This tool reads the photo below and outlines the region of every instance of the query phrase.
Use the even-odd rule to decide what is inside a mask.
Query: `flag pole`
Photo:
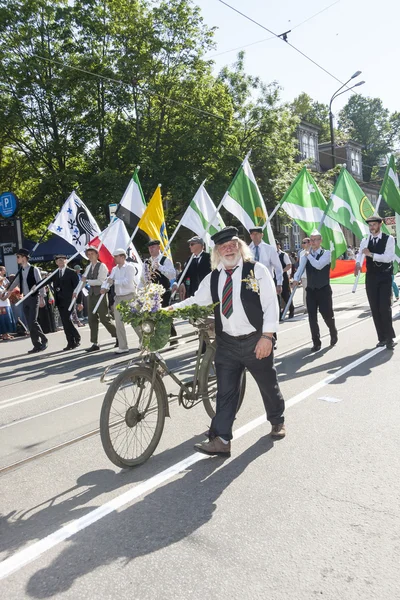
[[[292,291],[290,296],[283,311],[282,316],[280,320],[282,321],[284,320],[292,302],[296,291],[298,287],[298,284]],[[329,209],[332,202],[332,198],[330,198],[329,202],[328,202],[317,229],[319,233],[320,232],[326,217]],[[306,267],[307,261],[306,260],[300,272],[299,279],[300,280],[303,273]]]
[[[16,307],[23,302],[27,298],[36,292],[44,286],[48,280],[52,278],[56,273],[60,269],[56,268],[52,273],[38,283],[37,286],[33,286],[31,290],[18,301],[15,305]],[[81,254],[81,251],[78,251],[67,260],[66,265],[70,262],[75,258]],[[106,232],[107,228],[99,234],[99,238]],[[88,242],[85,246],[82,251],[85,251],[89,244]]]

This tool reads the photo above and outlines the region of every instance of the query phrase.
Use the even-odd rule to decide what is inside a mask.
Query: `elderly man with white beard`
[[[273,332],[277,330],[279,317],[275,286],[269,271],[262,264],[254,262],[248,246],[238,238],[238,230],[234,227],[226,227],[212,236],[215,245],[212,252],[212,272],[203,279],[195,295],[169,308],[173,309],[196,304],[202,306],[216,304],[214,311],[217,349],[215,360],[217,383],[216,416],[212,419],[209,435],[209,440],[195,445],[195,450],[208,455],[230,456],[233,423],[235,419],[239,398],[240,380],[245,367],[254,378],[260,391],[268,419],[272,426],[271,435],[275,440],[285,437],[284,415],[284,401],[279,388],[273,357]]]

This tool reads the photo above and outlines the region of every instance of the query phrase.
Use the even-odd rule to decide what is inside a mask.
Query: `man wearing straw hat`
[[[101,287],[107,278],[108,272],[106,265],[102,263],[98,260],[99,252],[97,248],[93,246],[89,246],[86,250],[86,255],[90,263],[85,272],[82,278],[83,285],[87,284],[90,286],[88,298],[88,320],[90,331],[90,339],[92,346],[85,350],[91,352],[100,350],[98,339],[99,321],[106,328],[113,338],[116,338],[116,329],[108,313],[108,305],[107,294],[100,304],[95,314],[92,313],[99,299]],[[79,305],[77,309],[82,310],[84,305]],[[118,347],[118,340],[115,346]]]
[[[376,213],[366,220],[369,226],[370,235],[361,241],[358,255],[356,259],[355,276],[359,274],[364,257],[366,261],[366,291],[378,337],[377,347],[382,347],[386,345],[386,349],[393,350],[395,334],[392,322],[391,300],[393,265],[395,257],[395,242],[393,236],[385,234],[381,231],[383,219]]]

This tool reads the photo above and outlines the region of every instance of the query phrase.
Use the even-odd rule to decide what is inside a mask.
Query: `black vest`
[[[284,270],[287,266],[284,259],[284,252],[280,251],[278,253],[279,259],[281,263],[282,267],[282,270]],[[283,280],[288,282],[289,280],[288,272],[283,272]]]
[[[246,282],[242,281],[241,288],[241,292],[240,296],[244,311],[251,325],[258,331],[262,332],[263,322],[263,312],[260,300],[259,294],[250,290],[246,286]],[[213,303],[218,305],[214,308],[215,324],[216,333],[220,335],[222,332],[222,325],[220,304],[220,300],[218,292],[218,285],[220,274],[224,271],[216,269],[212,272],[210,286]],[[243,263],[242,274],[242,280],[248,277],[250,273],[254,268],[255,262],[250,261]],[[230,318],[234,320],[234,311]]]
[[[383,263],[375,262],[371,257],[367,256],[366,259],[366,265],[367,273],[371,274],[373,273],[386,274],[391,276],[393,273],[393,263]],[[383,254],[385,251],[387,243],[389,237],[386,233],[382,233],[382,237],[378,241],[376,245],[374,245],[372,236],[369,242],[368,247],[371,253]]]
[[[36,285],[36,282],[34,274],[34,267],[31,265],[28,272],[27,277],[27,283],[29,290],[28,289],[29,292],[32,288],[32,287]],[[19,285],[21,293],[26,294],[27,292],[24,288],[23,290],[24,283],[22,273],[22,268],[21,266],[18,270],[16,278],[20,277],[19,278]],[[32,294],[32,296],[36,296],[38,292],[36,292]]]
[[[155,283],[162,285],[166,291],[169,291],[171,286],[170,285],[170,280],[163,274],[160,271],[156,270],[152,272],[152,281]],[[160,266],[164,264],[166,260],[166,256],[163,256],[159,262]],[[151,266],[151,259],[146,259],[145,262],[150,268]]]
[[[330,264],[327,265],[320,270],[319,270],[312,266],[308,259],[306,264],[307,282],[307,289],[320,289],[328,285],[329,285],[330,268]],[[324,252],[323,249],[320,254],[316,257],[316,261],[320,259]]]

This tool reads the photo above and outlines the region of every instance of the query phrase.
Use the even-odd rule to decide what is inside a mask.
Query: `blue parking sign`
[[[18,200],[16,196],[11,192],[5,192],[0,195],[0,215],[4,218],[9,218],[13,217],[16,213],[18,209]]]

